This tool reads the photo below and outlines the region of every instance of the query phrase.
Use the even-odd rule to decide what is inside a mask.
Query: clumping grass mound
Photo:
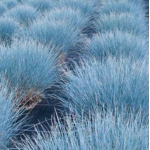
[[[32,6],[37,10],[43,12],[48,11],[52,9],[54,4],[52,4],[56,2],[53,0],[26,0],[22,2],[25,3],[26,3]]]
[[[101,18],[96,25],[95,25],[99,32],[103,33],[113,31],[120,30],[118,31],[126,32],[137,35],[137,36],[140,35],[146,35],[147,33],[147,29],[149,29],[145,26],[145,22],[143,22],[143,17],[136,17],[135,15],[128,13],[124,13],[116,14],[112,12],[111,14],[107,15],[108,14],[103,14],[103,16],[101,16]]]
[[[84,16],[84,18],[87,18],[87,22],[85,26],[84,25],[84,30],[81,32],[84,33],[87,37],[91,37],[94,32],[95,32],[95,28],[94,23],[97,20],[96,17],[99,13],[98,11],[100,6],[100,1],[98,0],[85,0],[87,1],[83,0],[58,0],[56,3],[56,7],[60,8],[69,7],[75,10],[80,10]]]
[[[102,0],[101,3],[102,7],[101,5],[100,13],[101,14],[97,15],[97,22],[95,22],[95,26],[99,32],[104,33],[109,32],[111,31],[116,32],[116,29],[123,32],[127,32],[131,34],[142,36],[143,36],[143,38],[148,36],[147,32],[148,28],[148,23],[146,20],[145,16],[144,5],[141,0],[138,2],[128,0],[118,1],[112,0],[114,1],[108,1]]]
[[[33,39],[45,45],[53,44],[53,45],[62,49],[62,51],[66,53],[69,50],[75,46],[78,42],[82,40],[81,31],[83,27],[80,27],[86,22],[86,18],[78,11],[71,10],[71,12],[69,8],[63,8],[61,12],[57,10],[50,12],[46,15],[49,17],[45,17],[45,19],[41,20],[39,20],[32,25],[29,29],[29,36]],[[54,16],[54,13],[56,17],[50,17],[50,16]],[[64,15],[63,18],[59,17],[63,15]],[[68,10],[68,14],[67,12]]]
[[[88,19],[84,16],[80,10],[76,10],[71,8],[72,7],[64,7],[62,8],[56,8],[47,13],[45,13],[45,19],[46,19],[50,22],[58,22],[58,23],[62,21],[62,22],[66,22],[69,27],[69,23],[72,27],[82,29],[84,28],[86,24]]]
[[[50,52],[47,47],[44,47],[41,45],[31,41],[29,42],[21,42],[17,41],[13,43],[11,47],[6,47],[8,48],[2,47],[0,49],[0,64],[1,62],[0,70],[0,74],[5,74],[5,75],[13,87],[17,87],[18,89],[18,95],[24,98],[22,99],[27,101],[25,101],[26,104],[29,100],[33,101],[37,101],[41,99],[43,90],[49,88],[55,84],[60,80],[60,72],[58,64],[58,55],[59,51],[55,52],[52,48]]]
[[[17,21],[23,26],[28,26],[37,18],[39,14],[36,10],[36,9],[31,6],[27,5],[19,5],[17,6],[6,13],[6,16],[13,18]]]
[[[67,83],[64,84],[64,91],[68,97],[68,100],[63,100],[65,107],[69,108],[70,106],[77,110],[80,115],[83,109],[86,114],[90,111],[93,112],[98,108],[104,106],[113,108],[118,107],[120,110],[122,106],[127,106],[129,110],[132,109],[136,112],[141,108],[143,112],[147,115],[148,113],[148,104],[149,98],[148,79],[149,81],[148,74],[148,69],[147,65],[148,65],[146,60],[136,61],[124,58],[120,58],[119,60],[110,57],[105,61],[100,62],[95,59],[91,59],[84,60],[84,63],[82,63],[82,67],[76,65],[76,66],[73,72],[69,71],[66,73],[67,77]]]
[[[11,89],[10,91],[10,86],[8,82],[5,78],[1,76],[0,87],[0,149],[2,150],[6,150],[4,149],[12,147],[12,139],[18,134],[19,134],[20,127],[23,125],[24,121],[23,117],[21,120],[21,117],[23,113],[23,111],[21,107],[19,107],[19,99],[16,99],[17,88],[15,89]]]
[[[124,0],[122,1],[104,1],[100,2],[102,3],[102,6],[100,10],[99,10],[101,14],[108,14],[108,15],[112,13],[112,12],[117,14],[122,13],[131,13],[135,15],[136,16],[143,16],[143,20],[145,15],[144,13],[146,12],[144,8],[144,3],[141,2],[141,0],[139,2],[135,1],[130,1],[132,0],[126,1],[128,0]]]
[[[6,17],[2,17],[1,19],[0,17],[0,44],[3,43],[7,45],[10,45],[14,36],[21,30],[18,24],[14,19]]]
[[[89,0],[84,1],[86,0],[70,0],[72,1],[68,0],[58,0],[56,3],[56,4],[58,8],[69,7],[76,10],[81,10],[85,15],[90,16],[94,13],[97,8],[97,6],[99,2],[96,0],[97,1]]]
[[[133,59],[141,59],[147,55],[148,55],[148,40],[143,39],[143,37],[138,37],[134,35],[129,33],[125,33],[118,31],[114,32],[112,32],[100,33],[94,36],[89,43],[89,44],[86,49],[87,53],[96,58],[100,60],[105,59],[110,56],[114,56],[118,58],[122,56],[127,57],[133,57]]]
[[[134,114],[132,117],[132,114],[127,116],[123,113],[115,115],[110,111],[103,116],[98,111],[96,114],[92,114],[89,119],[82,117],[82,119],[77,118],[74,116],[73,118],[69,116],[65,118],[66,122],[66,126],[59,124],[51,127],[49,132],[39,132],[37,128],[37,134],[32,137],[25,137],[25,139],[22,143],[18,145],[18,148],[22,150],[33,150],[37,149],[44,150],[80,150],[78,149],[85,150],[100,150],[98,149],[107,150],[144,150],[148,149],[148,124],[142,124],[140,117],[140,115],[134,118]]]

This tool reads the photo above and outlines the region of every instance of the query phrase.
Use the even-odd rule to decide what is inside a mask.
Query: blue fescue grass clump
[[[19,134],[20,127],[23,125],[24,121],[23,117],[21,120],[21,116],[23,115],[23,111],[21,107],[19,109],[19,99],[16,98],[17,89],[14,89],[14,88],[10,90],[10,86],[8,82],[5,78],[1,76],[0,87],[0,149],[3,150],[12,146],[12,139],[18,134]]]
[[[63,100],[65,107],[69,108],[70,106],[77,109],[78,113],[82,114],[82,108],[85,113],[92,112],[98,108],[103,106],[114,108],[117,106],[121,109],[121,106],[126,106],[130,109],[134,109],[135,112],[141,108],[143,112],[147,115],[148,113],[148,103],[149,99],[148,97],[149,93],[148,84],[149,80],[148,79],[148,64],[146,60],[142,61],[131,60],[126,58],[120,58],[120,60],[110,57],[105,61],[100,62],[95,59],[88,59],[83,62],[81,68],[77,64],[73,72],[69,71],[66,73],[67,77],[67,83],[64,84],[64,91],[68,97],[68,100]]]
[[[98,31],[102,33],[104,33],[108,32],[113,31],[113,32],[117,30],[124,32],[126,32],[137,35],[145,35],[143,36],[147,35],[147,29],[149,29],[145,26],[145,22],[143,22],[143,16],[142,19],[139,15],[138,17],[130,13],[122,13],[118,14],[112,13],[108,15],[107,14],[103,14],[97,24],[95,25]]]
[[[97,112],[96,114],[91,114],[90,119],[84,118],[80,119],[74,116],[74,118],[70,117],[69,116],[65,118],[66,122],[66,126],[59,124],[52,126],[50,132],[39,132],[37,128],[37,135],[31,137],[25,137],[22,143],[18,145],[18,150],[33,150],[37,149],[44,150],[80,150],[78,149],[85,150],[140,150],[144,150],[148,149],[148,124],[143,124],[140,118],[140,115],[134,118],[132,115],[128,115],[128,119],[123,113],[115,115],[110,111],[104,117],[101,113]]]
[[[118,1],[101,1],[102,6],[100,10],[100,14],[97,18],[97,23],[96,21],[95,26],[99,32],[104,33],[110,31],[111,31],[115,32],[116,30],[117,29],[123,32],[128,32],[132,34],[144,36],[147,36],[147,33],[148,25],[146,25],[146,19],[144,15],[144,9],[142,3],[139,3],[127,0],[125,0],[120,2]],[[140,9],[137,11],[138,7]],[[123,10],[122,8],[123,6]]]
[[[60,8],[69,7],[75,10],[80,10],[83,14],[86,19],[87,17],[87,22],[83,29],[82,33],[89,37],[91,37],[95,31],[95,27],[93,25],[96,20],[96,15],[98,14],[98,10],[99,10],[98,6],[100,6],[100,1],[96,0],[95,1],[91,0],[70,0],[72,1],[68,0],[58,0],[56,3],[56,7]]]
[[[117,14],[122,13],[131,13],[135,15],[136,16],[145,16],[144,13],[147,12],[143,9],[144,5],[143,4],[139,2],[139,4],[136,0],[136,4],[134,1],[122,0],[124,1],[103,1],[102,4],[102,9],[98,10],[101,12],[99,13],[106,14],[111,14],[112,12]]]
[[[121,56],[128,57],[128,56],[133,57],[133,59],[137,58],[135,59],[146,57],[144,56],[148,55],[148,40],[144,39],[143,37],[139,37],[129,33],[123,33],[119,31],[115,31],[117,32],[109,32],[96,34],[90,41],[89,44],[86,49],[87,53],[101,60],[110,56],[114,56],[118,58]]]
[[[95,12],[98,2],[97,0],[96,1],[90,0],[85,0],[87,1],[83,0],[70,0],[72,1],[68,0],[58,0],[58,2],[56,2],[56,4],[58,8],[69,7],[73,9],[78,10],[78,9],[84,13],[85,15],[90,16]]]
[[[22,2],[25,3],[26,3],[32,6],[37,10],[43,12],[48,11],[52,9],[54,4],[52,4],[56,2],[53,0],[26,0]]]
[[[12,47],[0,47],[0,65],[1,63],[0,70],[0,74],[5,74],[5,75],[9,81],[13,88],[14,87],[18,87],[18,91],[19,95],[22,94],[22,98],[24,96],[31,96],[27,94],[35,94],[40,93],[44,90],[52,86],[59,81],[60,77],[59,67],[58,60],[58,56],[59,50],[57,49],[51,49],[51,51],[50,52],[48,48],[36,43],[32,41],[28,42],[22,41],[16,41],[10,46]]]
[[[0,2],[0,18],[6,11],[6,6]]]
[[[11,43],[13,37],[18,33],[20,29],[19,25],[16,21],[11,18],[7,17],[4,17],[0,18],[0,43],[2,43],[6,44],[6,45]]]
[[[65,8],[60,12],[57,9],[55,13],[55,11],[49,12],[52,16],[56,13],[56,17],[46,17],[42,20],[38,20],[37,22],[33,23],[31,27],[29,29],[29,36],[33,39],[45,45],[48,45],[52,43],[54,46],[62,48],[63,52],[68,52],[68,50],[72,48],[77,43],[82,40],[81,32],[82,28],[81,25],[82,25],[86,22],[86,18],[78,11],[73,12],[73,10],[69,11],[71,10],[67,8],[65,10]],[[64,15],[62,20],[59,16],[63,16],[60,13],[61,13]],[[67,15],[67,11],[68,9],[68,13]],[[47,16],[49,16],[48,13]]]
[[[6,16],[13,18],[17,21],[23,26],[28,26],[37,18],[39,14],[34,7],[27,5],[19,5],[17,6],[6,13]]]
[[[140,0],[122,0],[121,2],[129,3],[133,2],[132,3],[136,5],[136,4],[140,4],[143,5],[144,3],[144,1]],[[116,2],[117,3],[121,1],[115,0],[110,0],[112,1],[108,0],[105,0],[105,3],[102,4],[108,4],[110,2],[111,3],[115,3]],[[104,1],[103,0],[103,2],[104,2]]]
[[[45,13],[45,19],[46,19],[51,22],[58,22],[63,21],[67,23],[69,27],[69,24],[73,26],[72,27],[78,28],[80,29],[84,28],[84,27],[86,24],[88,19],[84,18],[85,17],[81,12],[80,10],[76,10],[69,7],[65,7],[61,8],[56,8],[47,13]]]

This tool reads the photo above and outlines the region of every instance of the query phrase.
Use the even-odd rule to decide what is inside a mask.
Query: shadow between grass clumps
[[[25,113],[26,116],[27,114],[28,125],[20,129],[24,131],[22,135],[18,135],[17,139],[19,139],[23,138],[23,134],[26,135],[31,136],[36,133],[35,128],[35,127],[39,129],[39,131],[45,131],[45,129],[49,128],[49,127],[53,122],[51,121],[55,118],[59,118],[59,120],[63,121],[62,117],[63,119],[64,112],[65,114],[68,110],[63,107],[62,102],[59,97],[66,99],[64,98],[66,98],[62,91],[62,87],[61,83],[59,83],[44,91],[45,97],[46,98],[43,98],[41,102],[36,105],[32,110],[27,110]],[[42,128],[44,125],[44,129]],[[23,118],[25,117],[23,116],[22,116]],[[57,121],[57,119],[54,120]]]
[[[63,83],[57,83],[56,85],[51,87],[50,89],[46,89],[44,93],[47,95],[45,99],[44,99],[31,110],[28,112],[26,113],[29,113],[30,123],[29,121],[29,126],[31,126],[30,130],[27,129],[24,133],[28,135],[32,135],[35,131],[34,126],[40,127],[39,128],[39,130],[43,130],[41,127],[41,124],[39,124],[39,122],[42,123],[42,125],[47,126],[47,121],[50,125],[51,124],[51,120],[57,113],[57,115],[59,118],[60,119],[65,112],[68,111],[62,104],[62,103],[59,98],[60,97],[64,99],[68,99],[67,98],[63,92],[62,85]],[[77,43],[69,50],[68,49],[68,53],[65,59],[65,62],[68,68],[70,68],[70,70],[73,70],[75,66],[74,67],[75,61],[78,65],[80,61],[80,56],[81,56],[84,50],[83,48],[85,44],[85,43],[82,39],[81,41]],[[83,39],[91,38],[96,31],[93,27],[92,25],[95,20],[94,15],[93,13],[92,15],[87,26],[82,29],[81,35],[83,35]],[[56,94],[57,96],[57,97],[55,96]],[[53,96],[48,96],[51,95]],[[94,13],[96,13],[95,11]]]

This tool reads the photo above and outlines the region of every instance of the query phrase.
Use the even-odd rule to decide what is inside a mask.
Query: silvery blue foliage
[[[148,27],[147,29],[145,22],[143,22],[143,17],[138,17],[132,14],[128,13],[124,13],[116,14],[112,12],[108,15],[109,14],[105,14],[101,15],[100,21],[95,25],[99,32],[104,33],[112,31],[120,30],[118,31],[126,32],[137,35],[141,35],[143,36],[147,35],[147,31]]]
[[[93,112],[98,108],[104,105],[113,108],[117,107],[121,108],[123,106],[130,108],[136,111],[140,108],[147,116],[148,112],[149,91],[148,84],[149,80],[148,75],[148,65],[147,60],[140,60],[138,61],[127,58],[121,58],[119,59],[110,57],[105,61],[100,62],[95,59],[90,59],[84,60],[84,63],[82,63],[82,67],[77,65],[76,66],[73,72],[69,71],[66,73],[67,77],[67,83],[64,84],[64,91],[68,97],[68,100],[63,100],[65,107],[69,108],[70,106],[77,110],[81,115],[83,109],[87,114],[89,111]]]
[[[11,18],[7,17],[3,17],[1,18],[0,19],[0,43],[10,44],[12,40],[13,37],[21,30],[18,23],[14,20]]]
[[[25,94],[31,90],[35,90],[33,91],[38,92],[45,90],[45,89],[50,87],[59,81],[60,77],[59,75],[60,75],[58,64],[58,55],[59,51],[60,50],[52,48],[50,52],[48,48],[36,43],[32,41],[27,42],[25,41],[16,41],[10,46],[12,47],[5,47],[1,46],[0,49],[0,74],[4,74],[12,85],[14,87],[18,87],[18,91],[19,90]]]
[[[78,9],[84,13],[85,15],[89,16],[93,14],[97,8],[97,4],[100,3],[96,0],[97,1],[89,0],[84,1],[86,0],[70,0],[72,1],[68,0],[58,0],[58,2],[56,2],[56,5],[58,8],[69,7],[73,9],[79,10]]]
[[[2,3],[0,1],[0,18],[6,11],[6,6]]]
[[[124,33],[119,31],[114,32],[112,31],[113,32],[100,33],[94,36],[93,37],[90,41],[89,44],[86,49],[87,53],[101,60],[102,59],[106,58],[109,56],[114,56],[118,58],[121,56],[128,57],[128,56],[133,57],[133,59],[137,58],[135,59],[146,57],[144,56],[148,55],[148,40],[147,40],[142,37],[136,36],[133,34],[128,33]]]
[[[99,13],[105,14],[109,14],[113,12],[117,14],[118,12],[118,14],[121,13],[131,13],[137,16],[139,15],[144,16],[145,11],[146,12],[144,8],[144,3],[143,5],[142,0],[139,0],[139,2],[131,0],[127,0],[117,1],[113,0],[109,1],[105,0],[107,1],[101,1],[102,6],[101,4],[102,9],[98,10],[101,12]]]
[[[3,150],[12,146],[12,142],[11,139],[15,137],[18,133],[19,134],[20,127],[23,125],[24,121],[25,118],[20,119],[21,115],[22,117],[23,111],[21,107],[19,109],[19,99],[16,98],[17,90],[17,89],[10,90],[10,86],[9,84],[4,77],[1,76],[0,87],[0,149]],[[17,119],[20,118],[19,120]]]
[[[52,43],[54,46],[62,48],[64,52],[66,52],[73,47],[74,47],[75,44],[82,40],[82,36],[80,35],[81,33],[82,27],[86,21],[86,18],[78,11],[72,10],[68,8],[63,8],[62,11],[57,10],[55,11],[49,12],[49,15],[47,14],[48,17],[43,18],[43,20],[39,20],[33,24],[32,25],[29,29],[29,36],[35,40],[40,42],[45,45],[48,45]],[[62,14],[64,15],[63,18],[61,18]],[[56,14],[56,16],[55,17],[52,15]],[[67,12],[68,10],[68,14]]]
[[[22,2],[25,3],[26,3],[32,6],[39,11],[44,12],[44,11],[48,11],[52,9],[54,4],[52,4],[56,2],[53,0],[26,0]]]
[[[56,7],[60,8],[69,7],[75,10],[80,10],[83,14],[86,19],[87,17],[87,22],[83,29],[82,33],[86,34],[89,37],[93,36],[92,35],[95,31],[95,26],[94,28],[93,24],[96,20],[96,16],[98,13],[99,7],[100,5],[100,1],[98,0],[92,1],[94,0],[70,0],[72,1],[68,0],[58,0],[56,3]]]
[[[128,116],[128,119],[125,118],[123,113],[115,115],[114,116],[110,110],[103,118],[100,112],[90,116],[90,119],[82,118],[81,120],[77,118],[66,117],[66,126],[58,124],[56,126],[52,126],[50,132],[42,132],[40,133],[37,129],[37,135],[31,137],[25,137],[25,139],[22,143],[18,145],[18,150],[38,150],[36,149],[45,150],[80,150],[78,149],[85,150],[140,150],[144,150],[148,149],[149,144],[148,143],[148,124],[143,124],[139,116],[135,118],[131,115]]]
[[[101,3],[102,5],[100,10],[100,14],[97,18],[97,23],[96,21],[95,26],[99,32],[104,33],[110,31],[116,32],[116,29],[121,31],[124,32],[128,32],[132,34],[143,36],[147,36],[147,31],[148,27],[146,24],[146,19],[144,15],[144,8],[141,8],[145,6],[141,4],[143,3],[142,2],[140,3],[141,0],[139,0],[139,3],[134,1],[126,0],[120,1],[120,2],[115,0],[109,1],[102,0]],[[108,5],[108,9],[107,7]]]
[[[121,2],[130,3],[132,2],[134,4],[139,4],[143,5],[144,3],[144,1],[142,0],[124,0],[120,1],[116,0],[105,0],[105,3],[103,4],[108,4],[109,2],[112,3],[117,3]]]
[[[60,82],[62,73],[64,73],[63,92],[66,98],[60,98],[65,108],[69,109],[73,113],[70,117],[68,114],[65,118],[63,125],[58,118],[58,124],[56,123],[50,127],[50,132],[45,131],[41,132],[37,130],[37,134],[32,137],[25,136],[25,140],[17,141],[18,145],[18,150],[106,150],[148,150],[148,122],[141,119],[148,116],[148,103],[149,99],[148,76],[148,24],[142,0],[45,0],[3,0],[0,4],[0,150],[12,148],[12,140],[20,133],[19,131],[25,120],[20,118],[24,112],[22,106],[24,103],[19,104],[21,100],[28,100],[25,96],[29,94],[29,99],[33,97],[29,93],[33,91],[38,94]],[[66,53],[70,50],[76,51],[82,44],[82,51],[85,47],[86,36],[93,38],[87,42],[86,49],[89,58],[84,58],[82,62],[78,65],[76,63],[73,71],[65,68],[63,70],[61,64],[62,53]],[[73,61],[66,60],[68,64]],[[95,28],[97,32],[94,36]]]
[[[61,8],[56,8],[47,13],[45,13],[45,19],[46,19],[50,22],[61,22],[59,21],[66,22],[67,24],[69,25],[67,26],[72,25],[72,27],[82,29],[86,24],[88,19],[82,14],[80,10],[76,10],[69,7],[65,7]]]
[[[31,6],[27,5],[19,5],[9,11],[7,11],[6,16],[13,18],[17,21],[23,26],[29,26],[35,19],[36,21],[36,19],[39,15],[39,14],[36,10],[36,9]]]

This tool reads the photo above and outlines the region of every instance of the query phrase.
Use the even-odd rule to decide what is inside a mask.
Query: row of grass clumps
[[[144,150],[148,149],[148,103],[149,99],[148,97],[149,93],[148,84],[149,81],[148,76],[148,48],[147,21],[145,17],[144,5],[142,0],[135,1],[133,0],[124,0],[120,1],[116,0],[101,0],[98,15],[96,16],[97,20],[94,24],[94,26],[97,32],[91,39],[87,40],[87,45],[86,52],[80,64],[78,66],[75,62],[75,67],[72,71],[67,68],[65,73],[66,77],[64,81],[63,89],[68,99],[61,99],[65,108],[69,109],[71,114],[67,114],[65,118],[64,124],[58,123],[54,124],[50,129],[50,132],[41,132],[37,129],[37,133],[32,138],[25,136],[25,140],[18,144],[17,147],[24,150],[44,149],[61,150],[71,149],[78,150],[80,149],[85,150],[96,150],[100,149],[107,150]]]
[[[0,47],[2,55],[1,60],[3,63],[0,70],[1,74],[5,74],[11,83],[13,87],[18,86],[21,91],[25,91],[26,94],[31,91],[35,91],[35,93],[40,90],[42,91],[46,89],[59,82],[60,78],[58,74],[62,73],[60,65],[64,63],[66,55],[69,51],[73,50],[76,45],[80,42],[84,41],[83,31],[89,21],[90,16],[96,11],[96,6],[94,2],[88,0],[85,4],[75,0],[71,1],[61,1],[57,2],[44,0],[46,1],[37,0],[27,1],[14,1],[14,3],[17,2],[17,5],[11,8],[6,5],[13,1],[9,1],[1,2],[1,6],[7,7],[7,11],[0,15],[0,41],[1,47]],[[11,59],[7,62],[8,57]],[[50,84],[49,80],[53,81]]]
[[[115,105],[120,107],[122,105],[126,105],[136,110],[140,108],[148,114],[148,102],[149,100],[148,95],[149,91],[148,86],[148,48],[147,21],[145,17],[144,4],[140,0],[138,4],[134,1],[129,0],[117,1],[118,0],[106,1],[102,0],[101,3],[100,12],[95,23],[95,25],[97,32],[88,42],[86,50],[86,59],[84,58],[81,64],[76,66],[73,72],[68,71],[68,82],[64,86],[64,90],[70,99],[67,101],[63,100],[66,107],[69,107],[71,101],[73,107],[77,108],[81,107],[86,108],[88,114],[88,110],[94,111],[95,107],[99,107],[101,103],[107,106],[108,105],[114,107]]]
[[[1,84],[0,93],[2,93],[0,97],[1,108],[0,123],[0,149],[8,149],[13,147],[14,138],[20,133],[20,127],[25,121],[20,119],[24,111],[32,109],[45,97],[44,90],[48,89],[60,82],[64,71],[63,67],[67,54],[74,50],[77,44],[84,42],[89,31],[87,26],[93,22],[93,16],[97,10],[98,1],[93,2],[92,0],[85,1],[73,0],[72,1],[66,0],[61,0],[57,1],[51,0],[6,0],[0,2],[0,71],[1,79],[6,80],[7,84]]]
[[[97,34],[92,39],[88,46],[87,50],[90,55],[94,55],[94,57],[98,57],[98,59],[102,59],[108,56],[113,56],[119,58],[121,57],[119,56],[127,57],[129,56],[136,60],[139,58],[143,58],[144,59],[143,57],[148,55],[148,21],[146,17],[145,16],[146,12],[144,8],[144,4],[141,0],[137,2],[128,0],[128,1],[124,0],[119,2],[114,0],[115,1],[102,1],[102,6],[100,10],[100,14],[97,18],[97,22],[95,22],[95,26],[97,30]]]
[[[57,150],[76,149],[89,150],[94,149],[113,150],[144,150],[148,149],[148,95],[149,91],[148,86],[148,48],[147,21],[145,17],[144,5],[141,0],[124,0],[120,1],[116,0],[103,0],[99,1],[87,0],[21,0],[7,0],[0,3],[0,40],[0,105],[0,149],[5,149],[16,148],[22,150],[33,150],[37,149],[44,150]],[[69,113],[64,116],[64,123],[57,119],[48,131],[41,132],[36,128],[37,133],[31,137],[26,136],[20,141],[16,141],[15,138],[20,132],[21,127],[26,119],[22,117],[24,110],[31,109],[45,97],[44,90],[50,88],[62,80],[62,76],[65,77],[62,84],[64,93],[67,99],[59,98]],[[73,70],[65,66],[67,54],[72,52],[77,48],[84,47],[85,53],[81,53],[83,57],[79,64],[75,63]],[[97,33],[91,36],[92,29]]]

